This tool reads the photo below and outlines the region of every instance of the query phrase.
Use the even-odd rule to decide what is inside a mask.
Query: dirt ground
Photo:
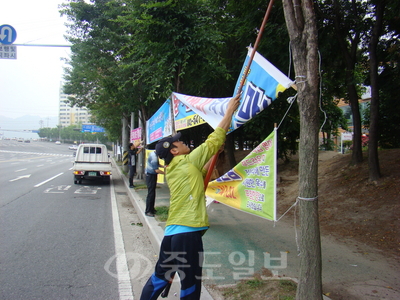
[[[363,163],[358,166],[350,166],[351,154],[342,154],[331,151],[323,151],[319,153],[319,177],[318,181],[319,213],[321,235],[333,237],[340,241],[353,246],[365,245],[377,253],[384,254],[398,260],[400,253],[399,216],[400,196],[400,149],[392,149],[379,151],[380,166],[382,178],[375,182],[369,182],[368,177],[368,160],[365,153]],[[272,281],[268,282],[257,281],[255,277],[256,281],[242,282],[232,287],[216,288],[217,294],[222,299],[228,300],[245,299],[295,299],[295,287],[289,290],[280,283]],[[278,216],[284,214],[295,201],[298,194],[298,157],[293,155],[289,163],[280,162],[278,166]],[[237,153],[238,162],[247,155],[248,151]],[[286,218],[293,219],[295,211],[291,210],[286,214]],[[346,299],[337,295],[339,299]],[[256,287],[254,283],[260,283]],[[267,293],[270,297],[266,298]]]
[[[331,235],[341,240],[347,239],[353,243],[362,243],[375,248],[377,252],[384,253],[396,258],[400,256],[399,214],[400,202],[400,149],[391,149],[389,150],[380,150],[379,155],[380,166],[382,178],[375,182],[370,182],[368,178],[368,158],[364,156],[364,162],[359,166],[350,166],[351,154],[342,154],[331,151],[319,152],[319,172],[318,186],[320,227],[322,235]],[[278,215],[282,214],[291,206],[298,195],[298,158],[294,156],[289,164],[279,164],[278,171],[279,175],[278,194]],[[293,212],[289,211],[288,216],[293,218]]]

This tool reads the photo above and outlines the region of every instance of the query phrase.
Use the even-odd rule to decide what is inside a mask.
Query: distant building
[[[72,125],[90,124],[91,115],[87,108],[83,107],[81,108],[76,106],[72,107],[67,103],[69,95],[63,93],[63,87],[61,83],[60,87],[59,98],[59,123],[62,127],[66,127]]]
[[[342,109],[344,117],[346,118],[348,127],[350,132],[354,131],[353,130],[353,117],[352,113],[351,108],[347,101],[345,103],[344,99],[340,99],[339,104],[338,102],[338,107]],[[358,102],[359,102],[359,107],[361,115],[361,118],[363,118],[364,111],[369,108],[368,107],[371,100],[371,98],[370,87],[367,87],[367,88],[366,92],[362,95]],[[368,129],[364,128],[362,128],[362,132],[363,134],[368,133]],[[343,130],[339,129],[340,132],[343,132]]]

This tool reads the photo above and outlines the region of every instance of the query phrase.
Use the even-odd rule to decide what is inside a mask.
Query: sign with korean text
[[[82,130],[80,131],[85,132],[89,132],[93,133],[100,132],[105,132],[105,129],[99,126],[90,124],[82,124]]]
[[[173,103],[173,110],[175,130],[177,131],[196,126],[200,125],[205,123],[205,122],[202,118],[186,105],[179,100],[177,96],[173,93],[171,97],[172,97]]]
[[[130,137],[130,142],[133,143],[136,141],[141,141],[142,139],[142,128],[140,127],[138,128],[134,128],[136,129],[131,130]]]
[[[172,124],[171,103],[171,99],[167,99],[164,103],[158,110],[146,123],[147,124],[146,129],[146,144],[150,144],[161,139],[162,138],[167,136],[172,135]]]
[[[276,129],[247,156],[237,165],[232,169],[222,176],[209,183],[206,192],[206,196],[211,199],[243,211],[271,220],[276,220],[276,147]]]
[[[11,45],[1,45],[0,43],[0,59],[17,59],[17,46]]]

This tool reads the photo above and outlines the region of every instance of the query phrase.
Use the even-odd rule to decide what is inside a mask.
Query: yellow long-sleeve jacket
[[[173,225],[180,225],[192,227],[202,227],[209,226],[208,217],[206,210],[206,206],[204,186],[204,179],[206,171],[203,167],[210,159],[215,154],[216,154],[225,141],[226,137],[226,131],[218,126],[214,132],[210,134],[205,142],[188,154],[175,156],[166,169],[166,177],[169,188],[171,197],[168,218],[166,226]]]

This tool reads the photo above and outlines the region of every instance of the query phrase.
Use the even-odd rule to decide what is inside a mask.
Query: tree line
[[[89,3],[82,0],[72,0],[60,7],[60,13],[68,17],[68,39],[72,44],[71,53],[65,73],[65,93],[72,95],[69,99],[71,105],[85,106],[90,109],[95,123],[106,128],[110,140],[121,140],[121,118],[130,119],[131,111],[137,115],[136,122],[145,123],[173,92],[206,97],[230,97],[247,52],[246,47],[255,41],[268,1],[190,0],[146,1],[142,0],[94,0]],[[373,179],[380,176],[379,163],[376,158],[378,148],[400,147],[400,126],[398,121],[399,103],[398,99],[399,81],[399,2],[395,1],[326,0],[314,2],[318,31],[320,92],[320,123],[325,149],[332,149],[332,138],[338,134],[338,127],[347,130],[346,120],[337,105],[338,99],[343,99],[350,104],[354,126],[352,164],[362,163],[361,131],[364,126],[369,129],[370,137],[368,158],[375,169],[369,177]],[[294,73],[288,33],[282,2],[276,0],[259,46],[258,51],[288,76]],[[227,142],[234,149],[233,145],[252,147],[262,141],[285,114],[289,106],[287,99],[295,94],[294,90],[288,89],[271,106],[238,130],[229,135]],[[280,126],[278,141],[279,156],[285,158],[297,151],[300,132],[299,104],[295,102]],[[183,138],[193,140],[194,144],[201,142],[210,131],[207,124],[183,131]],[[358,102],[366,85],[371,86],[372,92],[370,109],[365,116],[361,115]],[[235,163],[232,153],[228,154],[231,164]]]
[[[59,126],[54,128],[50,128],[46,127],[45,128],[41,128],[38,134],[40,138],[45,138],[49,140],[55,141],[59,140],[65,143],[75,143],[73,142],[79,143],[98,142],[102,143],[107,144],[109,138],[103,133],[99,133],[81,132],[81,128],[74,125],[63,127]]]

